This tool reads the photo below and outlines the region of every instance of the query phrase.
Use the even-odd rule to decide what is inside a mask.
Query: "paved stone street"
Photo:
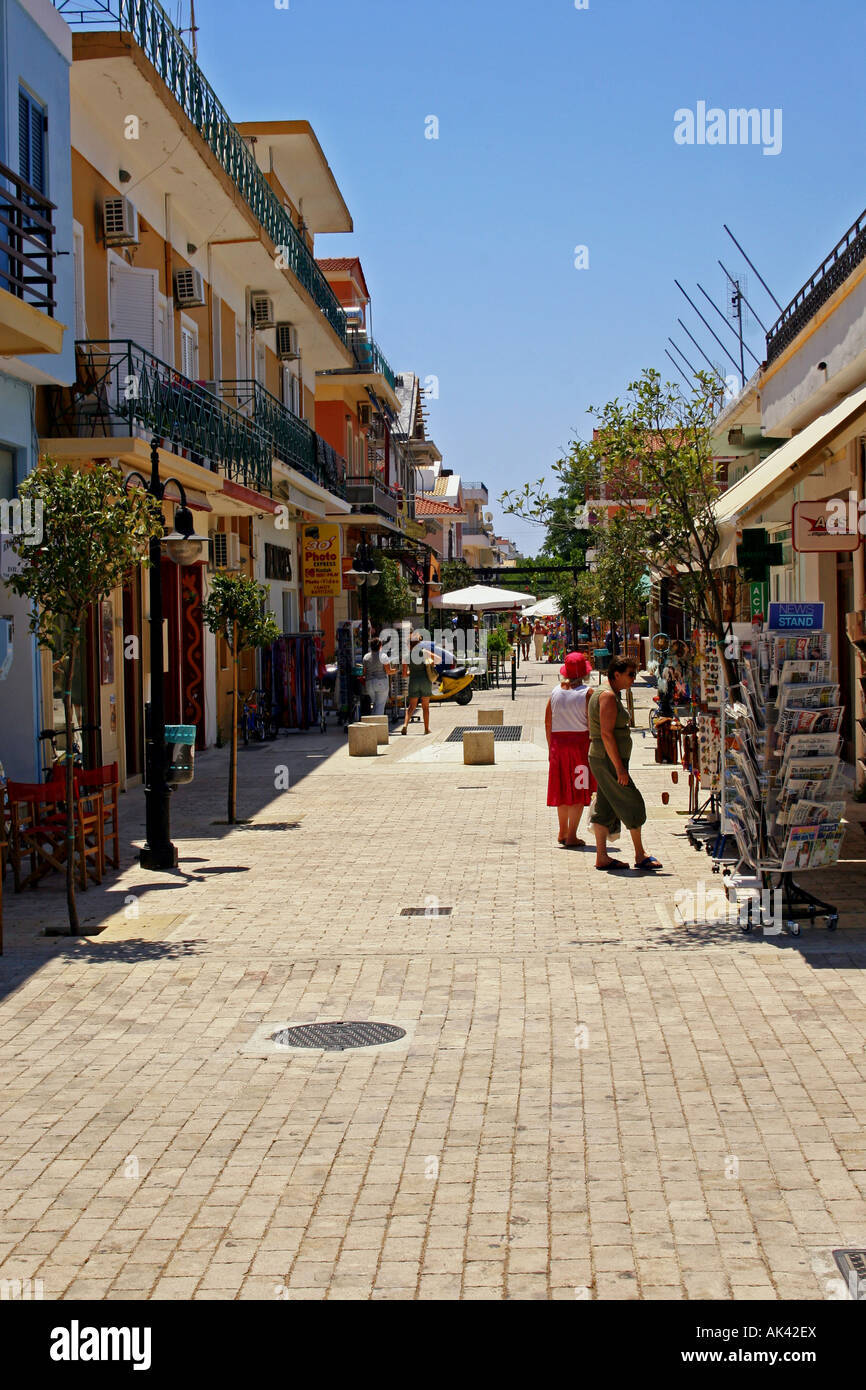
[[[6,953],[0,962],[0,1279],[42,1279],[46,1298],[272,1299],[825,1298],[839,1295],[831,1249],[866,1245],[866,964],[864,830],[852,823],[840,865],[822,880],[843,911],[838,933],[805,927],[800,938],[743,935],[735,924],[675,919],[674,893],[718,883],[683,834],[687,778],[653,764],[654,743],[638,734],[632,770],[651,810],[645,843],[666,865],[659,877],[595,873],[592,852],[560,850],[546,792],[543,709],[555,668],[526,665],[515,705],[506,691],[481,694],[468,710],[434,706],[429,739],[417,724],[372,760],[348,758],[342,731],[295,736],[240,752],[240,811],[254,823],[228,832],[225,824],[226,751],[200,757],[194,784],[175,793],[172,820],[182,871],[158,876],[141,872],[130,844],[144,824],[141,790],[122,797],[123,870],[80,898],[83,918],[111,923],[101,935],[75,940],[42,937],[40,927],[64,919],[59,881],[16,899],[6,878]],[[375,1051],[276,1053],[267,1040],[279,1025],[346,1018],[398,1023],[408,1038]],[[524,726],[520,746],[497,745],[497,767],[465,767],[443,738],[484,706],[505,706],[506,722]],[[278,766],[290,767],[291,790],[273,791]],[[645,728],[649,690],[640,687],[638,723]]]

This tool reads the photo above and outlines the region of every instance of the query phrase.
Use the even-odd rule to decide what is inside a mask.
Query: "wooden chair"
[[[73,779],[74,823],[75,848],[79,886],[83,891],[87,889],[89,873],[96,883],[101,883],[105,867],[104,801],[101,789],[83,786],[83,772],[75,771]],[[50,779],[47,785],[55,789],[65,829],[65,769],[63,763],[56,763],[53,768]]]
[[[53,871],[64,872],[65,846],[65,820],[59,809],[57,786],[51,783],[39,784],[20,783],[9,780],[6,785],[11,827],[11,858],[15,893],[29,887],[36,888],[40,878]],[[22,879],[22,860],[30,858],[30,873]]]
[[[112,764],[77,773],[82,788],[101,790],[103,797],[103,817],[104,825],[111,828],[104,832],[106,842],[110,842],[113,847],[113,852],[109,861],[115,869],[119,868],[119,771],[117,761]]]

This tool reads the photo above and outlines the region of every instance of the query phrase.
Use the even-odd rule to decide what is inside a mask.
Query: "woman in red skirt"
[[[587,701],[591,691],[583,684],[591,670],[588,659],[580,653],[571,652],[566,657],[560,674],[565,677],[559,689],[553,691],[546,707],[545,726],[549,752],[549,772],[547,805],[557,807],[559,822],[558,842],[565,847],[583,847],[586,842],[576,836],[583,809],[589,803],[596,786],[588,765],[589,736],[587,714]]]

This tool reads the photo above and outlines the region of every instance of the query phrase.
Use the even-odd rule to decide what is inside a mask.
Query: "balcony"
[[[246,141],[236,128],[162,7],[154,0],[52,0],[71,27],[92,30],[116,29],[132,38],[237,189],[275,247],[279,248],[287,267],[315,303],[343,344],[347,335],[344,311],[287,211],[269,185]]]
[[[253,380],[224,380],[219,383],[223,399],[248,418],[252,418],[257,428],[269,438],[274,456],[334,495],[342,498],[346,496],[346,463],[332,447],[258,382]]]
[[[191,462],[269,496],[272,489],[272,449],[270,437],[258,424],[196,382],[191,381],[132,341],[76,341],[77,380],[73,388],[54,388],[50,393],[51,435],[60,438],[106,438],[131,436],[138,432],[148,439],[158,437],[171,452],[185,455]]]
[[[373,475],[346,478],[346,499],[357,509],[363,511],[374,511],[396,521],[400,512],[400,496],[397,491]]]
[[[796,337],[801,330],[866,257],[866,212],[864,212],[840,240],[809,280],[797,293],[767,334],[767,363],[773,362]]]
[[[346,340],[354,358],[354,367],[334,369],[317,373],[318,378],[333,378],[341,376],[362,374],[371,378],[371,385],[382,391],[382,379],[390,390],[391,398],[388,402],[394,410],[399,410],[400,403],[396,393],[396,375],[375,341],[364,332],[349,330]]]
[[[0,164],[0,356],[16,356],[38,352],[60,353],[65,326],[54,320],[56,278],[53,269],[56,252],[53,247],[55,229],[51,215],[56,209],[43,195],[5,165]]]
[[[462,544],[464,548],[481,549],[492,549],[494,546],[494,538],[485,532],[468,532],[464,531],[462,537]]]

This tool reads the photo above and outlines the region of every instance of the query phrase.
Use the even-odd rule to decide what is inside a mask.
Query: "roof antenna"
[[[190,43],[193,60],[197,63],[197,35],[198,29],[195,18],[195,0],[190,0],[190,27],[178,30],[183,35],[189,32],[190,36]]]
[[[762,276],[726,224],[723,224],[723,228],[743,256],[747,263],[753,271],[781,314],[784,310],[769,288]]]
[[[736,370],[738,370],[737,362],[730,353],[705,318],[697,306],[684,289],[678,280],[675,277],[674,282],[676,286],[684,296],[725,354]],[[745,386],[745,378],[744,371],[741,371],[741,384]]]

